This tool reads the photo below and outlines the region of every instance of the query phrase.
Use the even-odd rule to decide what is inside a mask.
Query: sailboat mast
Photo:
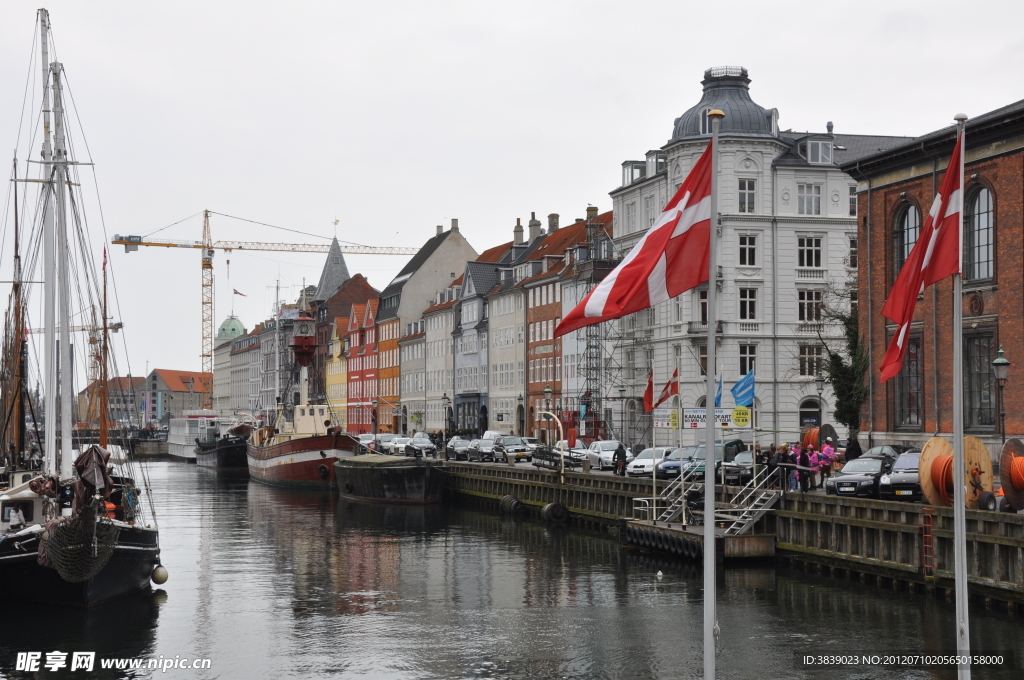
[[[61,77],[62,65],[59,61],[51,64],[51,74],[53,81],[53,93],[55,132],[54,163],[55,169],[55,184],[58,250],[57,255],[57,271],[59,286],[58,322],[60,331],[59,347],[60,411],[60,478],[72,477],[72,383],[73,371],[70,341],[70,276],[68,235],[66,215],[65,192],[68,179],[65,134],[63,122],[63,111]]]
[[[25,422],[23,405],[24,401],[25,371],[26,365],[25,356],[26,344],[24,337],[22,298],[19,221],[17,187],[17,158],[15,157],[13,165],[15,182],[14,199],[14,273],[13,279],[14,317],[11,328],[13,341],[9,347],[10,349],[17,348],[17,365],[15,371],[13,412],[14,416],[14,440],[19,456],[25,449]]]
[[[103,290],[102,311],[100,331],[100,364],[98,389],[99,439],[99,444],[103,449],[108,449],[108,423],[109,419],[108,408],[108,374],[107,370],[108,358],[107,287],[107,252],[105,247],[102,270],[103,278]]]
[[[44,454],[44,471],[50,475],[57,471],[56,443],[57,417],[57,407],[56,402],[57,386],[55,328],[56,324],[56,243],[53,221],[52,193],[54,186],[52,182],[53,176],[50,118],[50,68],[48,50],[49,17],[47,9],[39,9],[39,17],[43,75],[42,91],[43,139],[42,153],[44,178],[51,182],[43,185],[43,226],[44,266],[43,270],[44,292],[44,409],[45,413]]]

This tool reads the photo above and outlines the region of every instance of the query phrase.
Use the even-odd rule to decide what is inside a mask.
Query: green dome
[[[223,321],[220,326],[216,337],[219,339],[226,339],[235,338],[246,334],[246,330],[237,317],[230,316]]]

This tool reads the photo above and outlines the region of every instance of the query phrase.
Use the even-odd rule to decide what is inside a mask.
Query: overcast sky
[[[782,129],[821,130],[833,120],[836,132],[915,136],[948,124],[958,110],[974,116],[1024,97],[1022,2],[689,2],[275,2],[175,2],[48,2],[58,58],[63,62],[97,171],[107,234],[146,234],[206,209],[323,236],[299,235],[215,216],[211,222],[214,239],[325,243],[335,230],[339,239],[371,245],[419,245],[454,216],[478,252],[511,238],[515,219],[558,212],[564,222],[583,216],[588,203],[609,210],[609,193],[620,181],[620,163],[666,143],[675,118],[699,101],[704,68],[736,64],[749,68],[752,98],[763,107],[778,107]],[[146,248],[131,254],[111,248],[133,374],[155,367],[199,370],[200,362],[200,252]],[[224,253],[216,254],[216,323],[234,310],[248,329],[271,313],[277,277],[290,298],[320,276],[323,255],[232,253],[229,283]],[[28,150],[18,128],[40,2],[6,0],[0,8],[0,148]],[[349,266],[381,290],[406,261],[403,257],[347,256]],[[194,217],[159,233],[167,238],[200,239],[201,217]],[[27,110],[38,112],[39,72],[31,73],[36,93]],[[11,240],[4,239],[1,272],[8,273]]]

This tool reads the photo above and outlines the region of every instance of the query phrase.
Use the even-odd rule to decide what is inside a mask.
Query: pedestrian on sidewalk
[[[805,468],[810,468],[810,457],[807,449],[803,448],[797,459],[797,464],[803,469],[799,470],[799,475],[798,479],[801,493],[806,493],[809,489],[812,480],[811,473]]]

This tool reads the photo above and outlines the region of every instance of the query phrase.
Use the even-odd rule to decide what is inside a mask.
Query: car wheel
[[[529,456],[525,457],[526,462],[528,463],[532,462],[532,456]]]

